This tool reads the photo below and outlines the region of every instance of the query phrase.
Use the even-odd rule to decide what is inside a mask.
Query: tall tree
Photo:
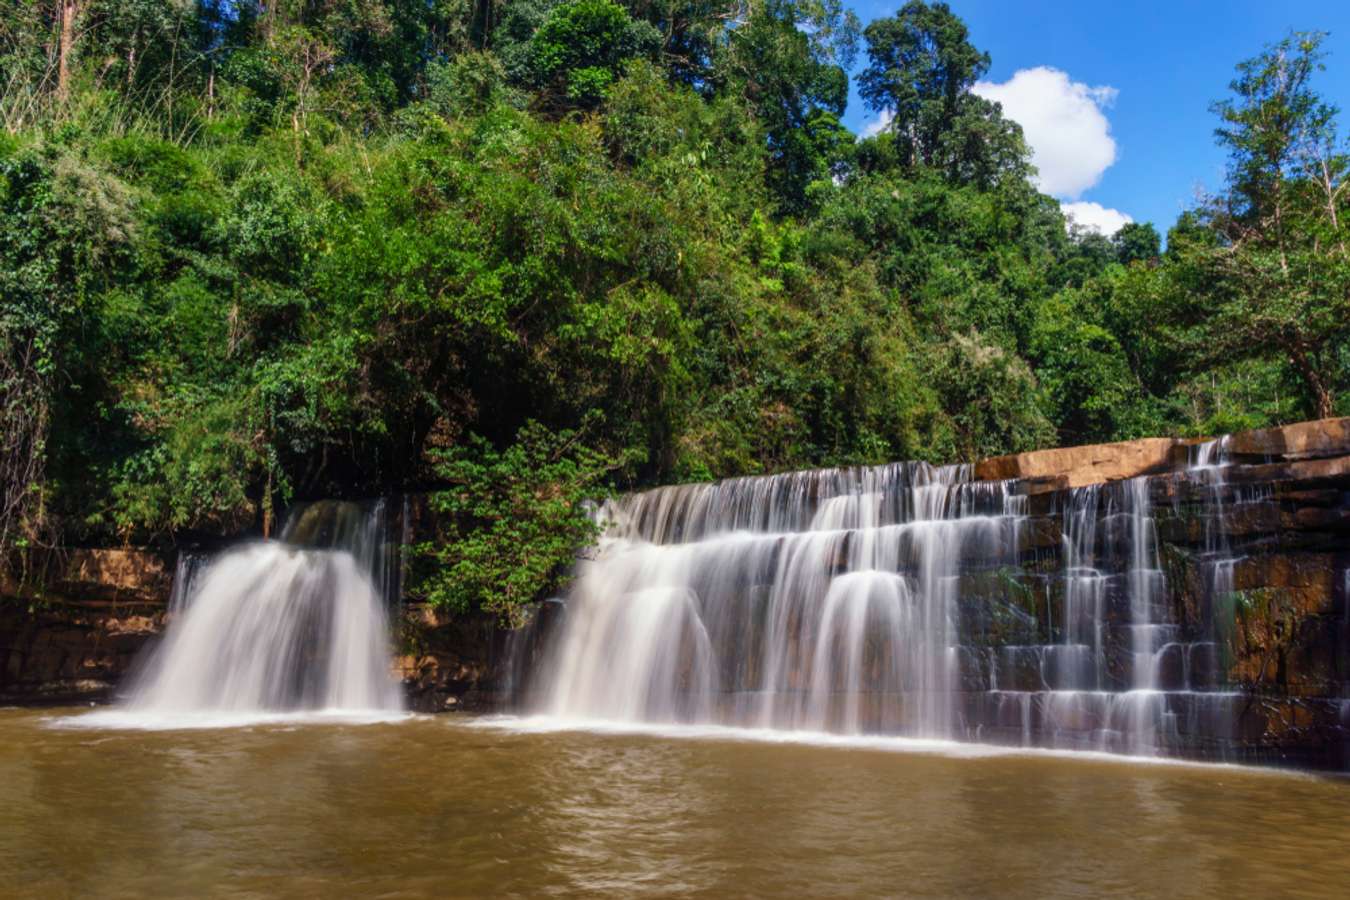
[[[1283,358],[1302,383],[1310,409],[1320,418],[1332,415],[1335,404],[1338,348],[1350,334],[1350,238],[1344,222],[1349,160],[1334,128],[1337,111],[1315,91],[1311,80],[1322,67],[1321,33],[1295,33],[1238,65],[1231,97],[1213,105],[1222,122],[1215,134],[1230,158],[1226,188],[1202,207],[1192,221],[1204,226],[1173,230],[1169,248],[1164,310],[1201,365],[1242,358]]]
[[[1116,251],[1117,261],[1123,264],[1139,261],[1155,260],[1159,257],[1161,241],[1158,232],[1152,223],[1139,223],[1131,222],[1121,227],[1111,239]]]
[[[945,4],[911,0],[893,17],[874,21],[864,31],[870,64],[859,74],[859,92],[870,109],[889,119],[885,130],[902,167],[922,165],[937,168],[958,182],[991,185],[1007,172],[1022,180],[1032,173],[1027,161],[1028,151],[1019,126],[1003,117],[999,105],[970,93],[975,83],[989,68],[990,56],[971,45],[966,24]]]
[[[747,100],[767,134],[772,164],[769,171],[770,186],[785,211],[800,212],[805,206],[807,187],[814,181],[828,178],[853,141],[839,121],[845,110],[848,96],[848,77],[845,69],[855,55],[857,20],[837,2],[814,3],[797,0],[770,0],[752,9],[744,22],[728,34],[727,44],[719,59],[718,78],[723,89],[739,92]]]
[[[57,89],[58,97],[63,103],[69,98],[75,51],[77,31],[84,8],[84,0],[59,0],[58,74]]]
[[[554,8],[532,36],[529,47],[530,66],[544,106],[594,107],[601,102],[629,59],[653,54],[659,45],[659,35],[648,22],[634,21],[623,7],[609,0],[571,0]]]

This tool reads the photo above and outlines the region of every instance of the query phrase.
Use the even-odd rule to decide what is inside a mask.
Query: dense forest
[[[1150,224],[1130,224],[1111,237],[1067,226],[1056,201],[1037,192],[1022,129],[970,89],[991,64],[947,5],[916,0],[866,27],[837,0],[625,0],[20,0],[0,7],[0,542],[12,566],[61,544],[157,541],[272,527],[277,512],[296,499],[435,489],[448,532],[424,549],[449,574],[429,592],[450,605],[506,606],[536,592],[587,534],[576,501],[603,488],[909,457],[946,462],[1043,446],[1165,434],[1201,434],[1343,412],[1350,369],[1346,157],[1333,109],[1315,93],[1320,35],[1295,33],[1239,65],[1226,99],[1213,105],[1217,139],[1230,154],[1229,179],[1161,234]],[[891,117],[884,132],[861,140],[842,126],[852,71],[867,108]]]

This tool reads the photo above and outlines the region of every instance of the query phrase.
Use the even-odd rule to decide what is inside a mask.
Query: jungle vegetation
[[[991,62],[946,4],[911,0],[893,16],[864,25],[838,0],[23,0],[0,7],[0,541],[12,568],[62,544],[162,542],[272,528],[279,511],[297,499],[430,490],[454,526],[426,550],[445,574],[429,593],[448,606],[502,608],[547,586],[588,536],[579,500],[607,489],[835,464],[914,458],[944,463],[1045,446],[1166,434],[1204,434],[1347,411],[1350,269],[1346,256],[1346,152],[1334,110],[1315,91],[1320,35],[1295,33],[1239,66],[1227,98],[1215,105],[1218,139],[1232,154],[1228,181],[1160,235],[1152,224],[1130,224],[1112,237],[1067,226],[1056,201],[1037,192],[1021,128],[969,89]],[[862,140],[841,125],[852,70],[868,109],[891,116],[884,132]]]

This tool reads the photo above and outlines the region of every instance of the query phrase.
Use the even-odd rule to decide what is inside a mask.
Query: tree
[[[1115,250],[1116,260],[1124,265],[1137,261],[1149,261],[1159,258],[1161,244],[1160,237],[1155,227],[1150,223],[1138,223],[1130,222],[1121,227],[1111,239]]]
[[[604,498],[603,478],[618,464],[580,443],[581,434],[570,432],[551,433],[534,421],[524,425],[511,448],[499,452],[481,438],[438,456],[437,472],[447,489],[430,494],[427,502],[436,516],[437,539],[416,546],[416,553],[432,565],[419,588],[431,603],[461,612],[480,610],[494,614],[507,626],[520,626],[525,605],[560,587],[579,554],[599,531],[599,524],[589,513],[591,503]]]
[[[1100,276],[1117,260],[1118,250],[1113,240],[1093,228],[1071,223],[1066,233],[1067,240],[1059,246],[1055,266],[1050,274],[1052,283],[1059,287],[1080,287],[1090,280]]]
[[[1043,413],[1043,392],[1030,368],[1023,359],[983,340],[978,331],[956,335],[937,348],[928,376],[944,400],[943,408],[949,412],[955,445],[960,458],[969,461],[1010,452],[1020,452],[1045,445],[1053,438],[1053,426]]]
[[[1321,34],[1297,32],[1238,65],[1231,97],[1212,106],[1223,122],[1215,134],[1230,156],[1226,191],[1208,200],[1192,220],[1203,227],[1174,230],[1167,256],[1170,277],[1159,301],[1175,337],[1193,351],[1197,367],[1240,358],[1282,357],[1301,381],[1311,411],[1320,418],[1334,414],[1337,350],[1350,331],[1350,261],[1343,210],[1350,160],[1336,138],[1335,109],[1318,95],[1310,82],[1322,67]]]
[[[659,45],[659,35],[647,22],[635,22],[623,8],[610,0],[572,0],[553,9],[531,38],[529,52],[530,65],[537,85],[548,103],[563,106],[595,107],[604,99],[626,61],[635,57],[651,55]]]
[[[886,127],[900,165],[911,168],[920,164],[938,169],[957,182],[990,185],[1006,173],[1023,180],[1032,173],[1020,127],[1002,116],[1001,107],[969,92],[977,80],[989,69],[990,57],[970,44],[967,26],[945,3],[928,4],[922,0],[910,0],[895,16],[870,23],[864,32],[870,64],[859,74],[859,92],[870,109],[889,119]]]
[[[1037,376],[1046,392],[1050,412],[1063,444],[1081,444],[1116,440],[1146,435],[1158,424],[1150,418],[1152,399],[1137,375],[1138,365],[1129,358],[1121,340],[1130,338],[1120,326],[1115,306],[1118,280],[1128,273],[1116,265],[1111,271],[1087,280],[1083,287],[1068,287],[1042,302],[1037,309],[1031,340]]]
[[[870,63],[859,76],[859,93],[873,110],[891,113],[891,131],[909,135],[916,153],[934,145],[932,129],[941,117],[928,112],[936,105],[949,120],[959,100],[989,68],[990,57],[969,44],[967,25],[944,3],[929,5],[922,0],[911,0],[892,18],[874,21],[864,31]]]
[[[57,92],[58,100],[63,103],[69,100],[77,34],[85,4],[79,0],[58,0],[59,10],[58,66]]]
[[[857,27],[839,5],[813,10],[792,0],[770,0],[753,11],[746,22],[729,34],[727,46],[719,62],[719,78],[725,89],[737,91],[745,98],[766,132],[772,163],[769,172],[770,185],[785,212],[801,212],[805,206],[807,189],[811,182],[829,178],[853,141],[840,122],[848,101],[848,76],[841,64],[851,59]]]
[[[110,275],[128,264],[127,250],[135,231],[128,195],[123,184],[94,171],[72,156],[31,150],[9,155],[0,145],[0,419],[5,425],[0,431],[0,572],[6,567],[12,547],[29,549],[51,540],[48,506],[50,489],[53,422],[69,414],[70,391],[79,392],[79,361],[95,342],[82,333],[87,295],[107,285]]]

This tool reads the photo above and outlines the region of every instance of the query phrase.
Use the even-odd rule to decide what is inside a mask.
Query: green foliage
[[[1155,227],[1150,223],[1135,223],[1131,222],[1123,226],[1112,238],[1117,261],[1126,265],[1132,262],[1149,262],[1159,258],[1161,245],[1160,237]]]
[[[842,66],[852,59],[857,27],[838,5],[819,7],[777,0],[755,7],[718,59],[717,74],[725,89],[740,94],[754,112],[765,132],[770,158],[767,181],[785,211],[800,212],[806,209],[809,186],[839,174],[853,139],[839,122],[847,104],[848,76]]]
[[[1234,96],[1213,106],[1224,124],[1216,134],[1231,153],[1227,189],[1174,228],[1160,278],[1150,299],[1165,339],[1186,351],[1193,371],[1235,360],[1277,361],[1289,368],[1301,385],[1307,415],[1332,416],[1347,375],[1339,352],[1350,332],[1350,258],[1347,254],[1345,185],[1350,159],[1336,135],[1334,110],[1315,93],[1310,82],[1321,66],[1320,34],[1294,34],[1240,65],[1231,86]]]
[[[955,336],[940,350],[928,373],[939,392],[944,410],[950,410],[955,454],[958,458],[969,461],[1009,452],[1019,452],[1049,445],[1053,442],[1054,428],[1035,401],[1040,389],[1029,366],[1017,356],[984,342],[976,332]]]
[[[615,487],[904,458],[949,461],[1069,442],[1248,427],[1346,407],[1350,279],[1342,225],[1347,158],[1335,134],[1335,114],[1310,87],[1321,64],[1316,35],[1296,35],[1240,68],[1232,100],[1216,106],[1233,169],[1226,192],[1179,218],[1162,253],[1152,224],[1129,225],[1112,237],[1066,227],[1057,202],[1036,192],[1021,130],[969,89],[991,64],[947,5],[914,0],[865,30],[839,0],[644,4],[606,0],[218,2],[79,0],[70,5],[19,3],[0,11],[0,552],[8,559],[62,542],[152,541],[269,527],[273,510],[292,499],[432,491],[447,524],[441,540],[424,548],[429,594],[440,603],[501,613],[553,589],[592,527],[578,503]],[[868,53],[859,88],[869,108],[892,116],[885,132],[859,142],[841,125],[860,31]]]
[[[1063,290],[1039,307],[1032,335],[1033,354],[1038,363],[1036,371],[1049,396],[1051,418],[1056,422],[1061,442],[1084,444],[1152,434],[1166,425],[1155,416],[1110,320],[1102,312],[1109,307],[1114,282],[1107,277],[1082,287]]]
[[[553,8],[530,40],[529,65],[537,85],[549,101],[587,108],[596,106],[605,98],[625,62],[631,58],[651,55],[660,44],[660,34],[649,23],[632,20],[624,8],[609,0],[569,0]]]
[[[928,170],[911,179],[900,180],[881,174],[855,177],[822,208],[821,221],[854,237],[877,260],[884,283],[902,293],[923,328],[941,339],[973,329],[1013,351],[1024,352],[1034,302],[1048,292],[1046,273],[1053,263],[1049,239],[1038,223],[1039,209],[1026,191],[985,191],[973,186],[955,186]],[[1050,228],[1063,229],[1059,219]]]
[[[870,64],[859,74],[859,93],[871,109],[889,117],[881,148],[872,152],[874,165],[883,160],[909,168],[921,165],[937,169],[953,182],[991,187],[1005,179],[1023,183],[1032,173],[1020,127],[1003,117],[999,106],[972,93],[970,89],[989,68],[990,57],[970,44],[967,26],[945,3],[928,4],[922,0],[909,0],[895,16],[870,23],[865,32]]]
[[[914,152],[919,153],[935,144],[933,129],[942,127],[942,116],[933,112],[935,104],[944,106],[949,118],[955,104],[989,68],[990,56],[971,46],[967,27],[944,2],[928,5],[924,0],[909,0],[893,18],[876,20],[866,28],[869,62],[859,78],[859,92],[876,109],[892,112],[891,129],[898,134],[913,134]]]
[[[591,515],[592,503],[603,498],[603,480],[616,462],[579,444],[577,432],[552,433],[537,422],[526,423],[508,448],[499,452],[481,437],[437,456],[436,472],[447,488],[429,495],[428,502],[439,526],[436,540],[418,545],[414,552],[435,564],[434,570],[417,589],[434,605],[458,611],[479,609],[498,616],[508,626],[518,625],[523,605],[559,588],[577,556],[597,535],[600,523]]]

